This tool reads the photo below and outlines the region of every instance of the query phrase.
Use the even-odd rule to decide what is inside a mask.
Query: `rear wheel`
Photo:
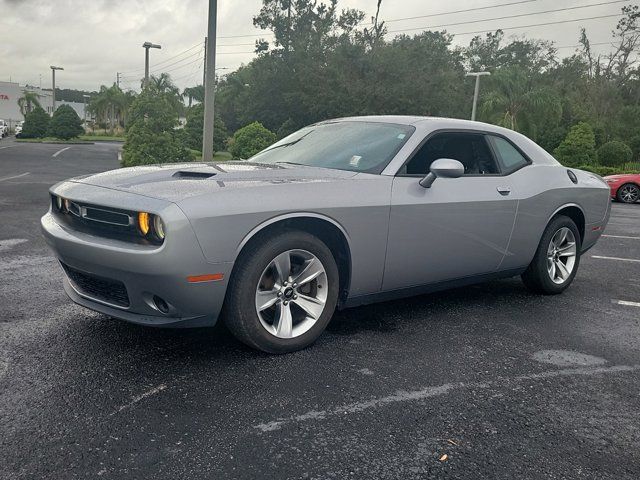
[[[314,342],[324,330],[333,315],[339,293],[339,277],[336,263],[329,248],[317,238],[305,232],[289,231],[272,236],[263,236],[255,240],[256,248],[251,248],[239,259],[230,284],[225,310],[225,322],[234,336],[247,345],[271,353],[285,353],[302,349]]]
[[[634,203],[640,199],[640,186],[630,183],[629,184],[625,184],[618,188],[616,196],[617,200],[624,203]]]
[[[569,218],[565,216],[556,216],[549,224],[545,230],[533,260],[522,276],[523,281],[528,288],[538,293],[547,294],[558,294],[564,291],[571,283],[576,275],[580,260],[581,238],[576,224]]]

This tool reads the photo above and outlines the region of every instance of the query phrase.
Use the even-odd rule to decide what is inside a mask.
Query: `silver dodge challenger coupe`
[[[427,117],[382,116],[348,118],[321,122],[294,133],[244,162],[168,164],[120,169],[61,182],[50,189],[51,205],[41,222],[45,238],[54,251],[65,274],[64,289],[74,302],[109,316],[148,326],[211,326],[221,317],[234,335],[245,344],[267,352],[282,353],[301,349],[318,339],[337,309],[518,275],[531,290],[543,294],[559,294],[568,287],[576,275],[581,254],[594,245],[602,233],[610,216],[610,193],[607,184],[595,174],[564,167],[534,142],[511,130],[477,122]]]

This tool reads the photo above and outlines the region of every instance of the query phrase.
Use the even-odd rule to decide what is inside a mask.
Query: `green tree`
[[[185,131],[187,135],[190,148],[197,150],[201,150],[203,137],[204,111],[204,107],[201,103],[189,109],[187,116],[187,122],[185,126]],[[229,135],[225,125],[219,115],[216,115],[214,123],[213,142],[214,152],[225,151]]]
[[[230,144],[229,150],[233,157],[237,159],[247,159],[251,157],[269,146],[276,141],[276,134],[266,129],[260,122],[254,122],[236,131]]]
[[[620,167],[631,161],[633,154],[631,148],[626,144],[620,141],[613,140],[604,144],[597,150],[597,157],[600,165],[611,167]]]
[[[632,161],[640,161],[640,134],[631,138],[629,142],[629,145],[632,151]]]
[[[109,126],[109,129],[112,135],[116,125],[124,126],[126,119],[126,112],[134,97],[130,92],[125,93],[115,84],[110,87],[101,86],[100,91],[93,95],[87,107],[88,111],[95,115],[98,122]]]
[[[165,95],[160,94],[154,88],[147,88],[133,101],[129,110],[129,122],[127,127],[125,143],[123,149],[122,164],[126,167],[137,165],[192,161],[193,157],[187,146],[186,135],[183,131],[176,130],[177,122],[177,114]]]
[[[21,137],[28,138],[40,138],[46,136],[48,130],[50,119],[49,115],[40,106],[36,106],[31,112],[27,113],[23,127]]]
[[[488,93],[484,94],[481,109],[484,116],[494,123],[523,133],[535,139],[543,125],[557,124],[562,114],[562,105],[560,100],[553,90],[545,86],[539,86],[524,68],[513,66],[502,68],[495,72],[491,79]]]
[[[151,75],[148,88],[154,91],[158,95],[163,96],[172,107],[177,115],[182,115],[185,110],[182,94],[181,94],[179,89],[173,82],[170,75],[167,73],[162,73],[157,76]]]
[[[35,107],[42,107],[39,101],[40,95],[33,91],[27,90],[23,90],[23,96],[19,98],[17,102],[21,113],[26,119],[27,114],[31,112]]]
[[[565,138],[554,152],[555,158],[565,166],[574,167],[581,165],[585,165],[594,164],[596,159],[595,142],[595,136],[592,128],[587,122],[581,122],[571,128]]]
[[[85,132],[82,125],[82,121],[74,109],[70,106],[65,104],[58,107],[54,113],[49,124],[48,135],[57,138],[67,140],[78,136]]]
[[[204,85],[198,85],[193,87],[188,87],[183,90],[182,96],[188,98],[188,107],[191,108],[194,100],[199,101],[197,102],[204,103]]]

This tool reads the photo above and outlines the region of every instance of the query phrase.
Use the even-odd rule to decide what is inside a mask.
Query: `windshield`
[[[380,173],[405,143],[416,128],[411,126],[386,123],[342,121],[306,127],[287,137],[251,158],[252,162],[275,164],[284,163],[362,172]]]

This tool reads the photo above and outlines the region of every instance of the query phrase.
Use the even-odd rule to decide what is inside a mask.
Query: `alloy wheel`
[[[256,290],[255,299],[256,310],[262,326],[271,334],[278,338],[287,339],[298,337],[311,329],[316,323],[324,311],[328,294],[326,270],[321,261],[313,254],[305,250],[296,249],[285,251],[272,260],[262,273]]]
[[[574,269],[576,260],[577,250],[576,240],[573,231],[566,227],[561,227],[553,236],[549,245],[547,253],[547,269],[549,276],[554,283],[561,284],[568,280]]]
[[[628,203],[633,203],[637,201],[640,197],[640,188],[635,185],[624,185],[620,191],[620,196],[623,202]]]

